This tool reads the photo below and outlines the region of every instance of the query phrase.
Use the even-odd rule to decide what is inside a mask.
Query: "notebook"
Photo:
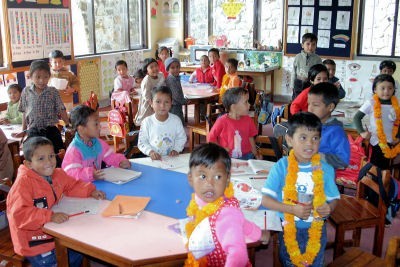
[[[254,174],[267,175],[272,167],[274,163],[269,161],[251,159],[247,161],[244,161],[232,159],[232,163],[231,172],[232,175],[247,175]]]
[[[151,198],[149,197],[141,197],[129,196],[117,195],[110,203],[107,208],[103,211],[102,216],[107,217],[116,217],[133,218],[137,218],[147,205]]]
[[[129,169],[115,168],[112,167],[108,168],[102,169],[104,175],[103,177],[105,181],[111,182],[117,184],[123,184],[133,180],[141,176],[142,172],[137,172],[133,170]]]

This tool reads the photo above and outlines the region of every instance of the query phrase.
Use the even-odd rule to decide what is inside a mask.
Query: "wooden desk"
[[[22,131],[22,125],[18,124],[14,124],[16,125],[0,125],[0,127],[8,140],[8,146],[12,156],[14,165],[14,177],[16,177],[17,169],[18,167],[16,162],[14,162],[15,156],[16,155],[20,155],[20,147],[22,139],[23,138],[18,138],[12,137],[12,133],[16,133]]]

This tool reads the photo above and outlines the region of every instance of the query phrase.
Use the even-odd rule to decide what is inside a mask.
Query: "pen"
[[[267,177],[263,176],[259,176],[261,177],[249,177],[249,179],[255,179],[253,180],[262,179],[267,179]]]
[[[264,230],[267,230],[267,214],[265,210],[264,213]]]
[[[73,214],[69,215],[69,217],[72,217],[80,215],[91,212],[88,210],[85,211],[80,212]]]
[[[292,202],[292,203],[304,206],[306,204],[297,201],[295,200],[289,199],[288,197],[287,201]]]

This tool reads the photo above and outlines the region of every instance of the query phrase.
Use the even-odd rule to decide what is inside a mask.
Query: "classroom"
[[[1,0],[0,12],[0,266],[160,266],[279,266],[400,266],[400,217],[397,213],[400,207],[400,149],[399,140],[400,110],[398,106],[400,71],[396,71],[400,55],[399,0],[127,0]],[[33,223],[30,230],[24,228],[22,219]],[[50,166],[44,167],[43,158]]]

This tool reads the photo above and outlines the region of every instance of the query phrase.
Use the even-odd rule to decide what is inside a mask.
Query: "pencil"
[[[267,230],[267,215],[265,210],[264,213],[264,230]]]
[[[80,215],[91,212],[88,210],[85,211],[80,212],[73,214],[69,215],[69,217],[72,217]]]
[[[260,176],[262,177],[249,177],[249,179],[255,179],[253,180],[260,179],[267,179],[267,177]]]
[[[295,200],[289,199],[288,197],[287,201],[292,202],[292,203],[304,206],[306,204],[297,201]]]

